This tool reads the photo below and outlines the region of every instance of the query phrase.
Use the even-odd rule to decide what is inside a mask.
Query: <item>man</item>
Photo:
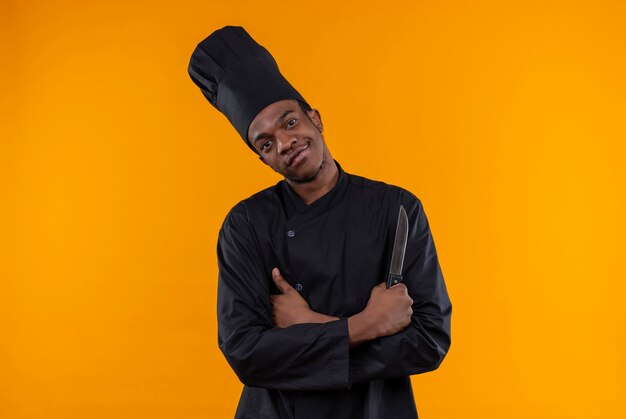
[[[226,27],[215,32],[199,44],[191,57],[189,73],[211,104],[224,113],[247,144],[264,163],[283,176],[285,180],[238,203],[226,217],[218,238],[218,337],[220,349],[244,385],[236,418],[417,418],[409,375],[437,369],[449,349],[451,307],[426,216],[419,199],[404,189],[346,173],[332,157],[324,139],[321,115],[284,79],[271,55],[240,27]],[[389,269],[400,205],[408,212],[409,228],[402,282],[387,289],[385,282]]]

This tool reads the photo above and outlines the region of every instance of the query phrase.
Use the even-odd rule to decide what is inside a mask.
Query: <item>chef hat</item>
[[[257,114],[267,106],[280,100],[293,99],[306,103],[304,99],[281,74],[273,57],[264,47],[255,42],[242,27],[227,26],[214,32],[198,44],[191,57],[188,70],[193,81],[197,84],[208,101],[226,116],[247,144],[252,148],[247,139],[249,125]]]

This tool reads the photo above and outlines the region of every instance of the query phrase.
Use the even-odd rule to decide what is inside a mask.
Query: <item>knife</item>
[[[402,282],[403,278],[402,275],[402,271],[404,259],[408,236],[408,218],[405,210],[402,205],[400,207],[392,255],[389,275],[387,281],[387,288]]]

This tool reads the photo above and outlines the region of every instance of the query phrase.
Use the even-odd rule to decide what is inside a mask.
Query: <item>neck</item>
[[[325,165],[322,167],[315,178],[308,182],[302,183],[295,182],[288,179],[286,180],[293,190],[307,206],[308,205],[320,198],[334,188],[339,178],[339,171],[335,162],[329,152],[327,152]]]

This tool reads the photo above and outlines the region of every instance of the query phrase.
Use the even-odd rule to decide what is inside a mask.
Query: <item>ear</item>
[[[307,112],[307,114],[311,120],[321,133],[323,133],[324,128],[322,123],[321,116],[318,110],[316,109],[312,109]]]

